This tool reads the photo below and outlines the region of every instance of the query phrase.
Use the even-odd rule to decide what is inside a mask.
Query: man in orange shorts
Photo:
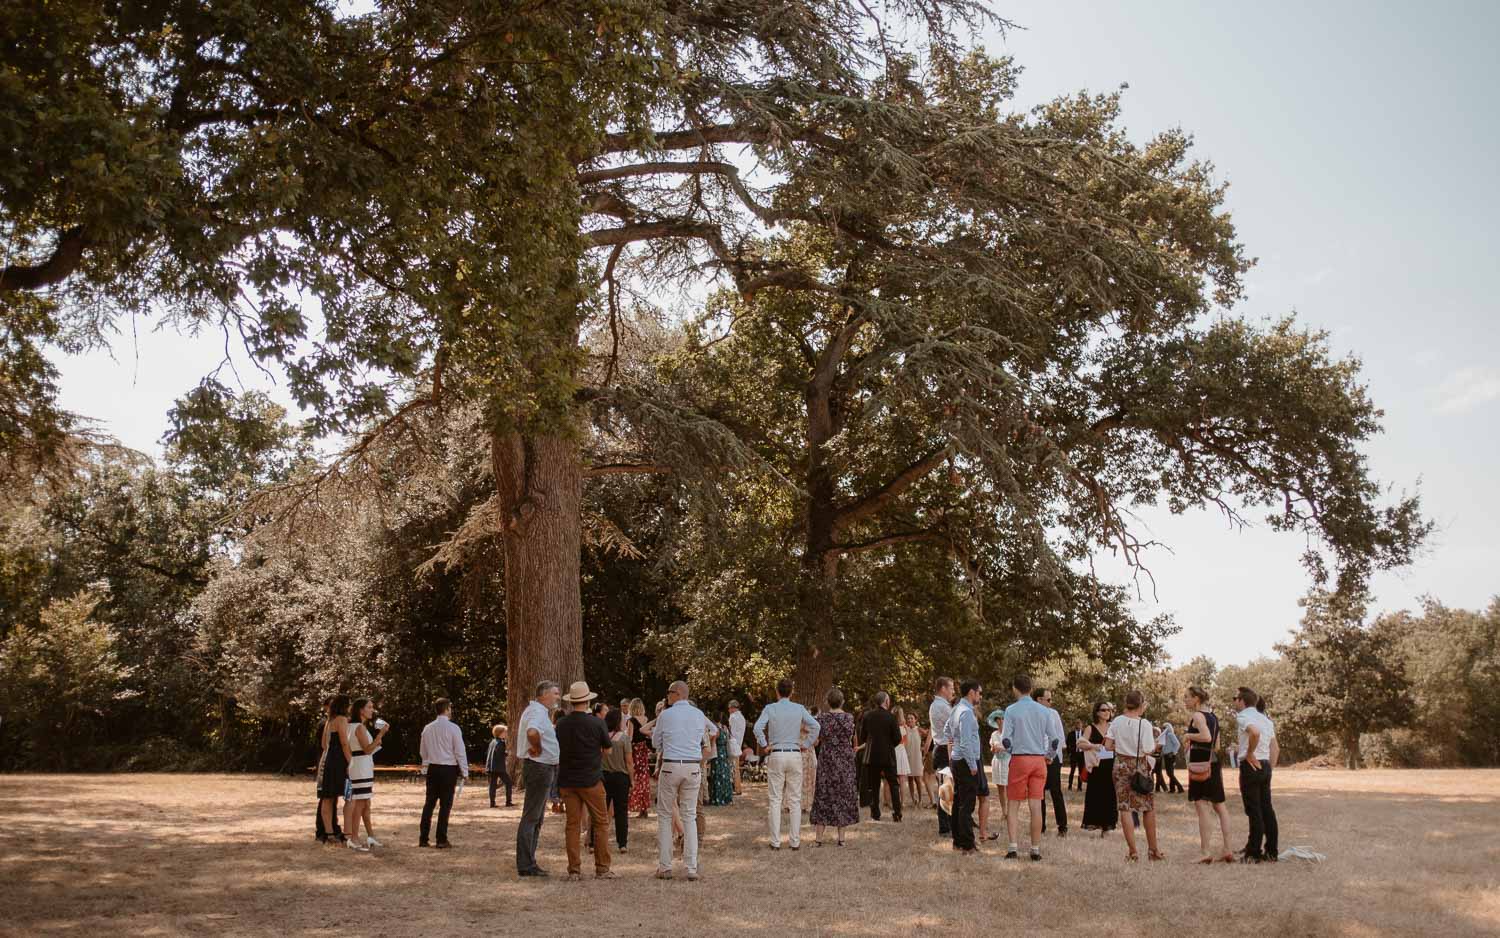
[[[1017,828],[1020,802],[1029,802],[1031,843],[1030,856],[1033,861],[1041,861],[1042,813],[1047,781],[1047,762],[1060,751],[1063,740],[1054,732],[1051,712],[1031,698],[1032,682],[1028,675],[1018,675],[1011,681],[1015,702],[1005,711],[1001,745],[1011,753],[1007,791],[1011,808],[1007,821],[1009,842],[1006,859],[1018,859]]]

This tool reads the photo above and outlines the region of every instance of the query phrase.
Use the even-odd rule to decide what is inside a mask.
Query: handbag
[[[1144,753],[1144,746],[1138,739],[1138,748],[1137,761],[1130,780],[1130,787],[1133,792],[1140,795],[1151,795],[1154,791],[1154,780],[1151,773],[1150,763]],[[1141,717],[1141,728],[1144,729],[1144,719]]]
[[[1188,763],[1188,773],[1190,782],[1206,782],[1211,776],[1212,762],[1208,760],[1197,761],[1192,759]],[[1212,754],[1212,740],[1210,740],[1210,757]],[[1191,745],[1188,750],[1191,754]]]

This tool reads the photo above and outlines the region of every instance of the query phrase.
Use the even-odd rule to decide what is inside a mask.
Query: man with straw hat
[[[555,729],[559,747],[558,788],[566,811],[566,845],[569,881],[581,879],[581,829],[584,811],[588,813],[592,836],[596,879],[616,878],[610,869],[606,801],[602,772],[602,755],[611,749],[612,744],[604,721],[589,711],[589,703],[599,696],[591,691],[585,681],[572,682],[563,700],[571,710],[557,722]]]

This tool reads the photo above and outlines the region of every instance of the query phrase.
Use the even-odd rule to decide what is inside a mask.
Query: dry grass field
[[[450,836],[458,849],[441,853],[415,848],[420,786],[387,782],[376,790],[376,831],[391,845],[368,856],[314,844],[310,781],[248,776],[150,775],[0,777],[0,933],[11,935],[445,935],[895,935],[924,934],[1127,935],[1380,936],[1500,934],[1500,771],[1369,772],[1283,771],[1276,776],[1283,846],[1306,844],[1329,856],[1325,864],[1195,867],[1196,829],[1184,800],[1161,798],[1166,863],[1125,865],[1121,836],[1049,838],[1045,863],[1007,862],[995,853],[965,860],[937,840],[931,811],[910,811],[904,824],[862,822],[844,850],[829,847],[772,853],[764,848],[764,792],[753,789],[732,807],[711,809],[701,883],[653,880],[656,820],[633,821],[631,852],[616,859],[617,881],[521,880],[514,875],[513,841],[518,809],[492,811],[473,787],[461,797]],[[561,819],[550,815],[543,831],[542,861],[556,873],[564,872]],[[1230,796],[1238,841],[1246,831],[1237,798]],[[1082,796],[1070,800],[1076,823]]]

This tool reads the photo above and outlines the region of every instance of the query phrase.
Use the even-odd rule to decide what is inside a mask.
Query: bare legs
[[[1131,810],[1127,808],[1122,808],[1119,813],[1120,823],[1129,852],[1128,857],[1133,860],[1138,857],[1135,835],[1135,825]],[[1161,856],[1158,846],[1155,810],[1143,811],[1143,821],[1149,850],[1153,858]]]
[[[1233,854],[1230,844],[1229,817],[1227,806],[1223,803],[1215,804],[1205,800],[1193,801],[1198,817],[1201,855],[1199,863],[1213,863],[1212,840],[1214,814],[1218,815],[1222,844],[1222,850],[1219,855],[1220,860],[1232,860]]]

